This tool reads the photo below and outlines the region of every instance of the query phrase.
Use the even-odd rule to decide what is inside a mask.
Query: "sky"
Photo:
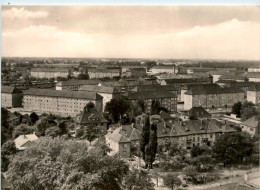
[[[237,60],[241,59],[252,60],[260,60],[260,6],[182,6],[178,5],[166,6],[84,6],[2,6],[2,56],[29,57],[91,57],[114,58],[158,58],[189,59],[228,59]]]

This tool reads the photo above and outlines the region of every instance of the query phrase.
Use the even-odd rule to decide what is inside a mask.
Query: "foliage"
[[[123,185],[123,189],[134,190],[152,190],[154,189],[154,185],[152,181],[151,177],[149,174],[149,172],[141,169],[141,170],[135,168],[129,172],[124,178]]]
[[[10,163],[10,161],[15,154],[16,154],[18,150],[17,150],[14,142],[10,140],[6,142],[2,145],[1,150],[1,171],[3,172],[7,171],[9,163]]]
[[[30,119],[32,124],[34,125],[35,124],[38,119],[39,121],[39,119],[38,115],[34,112],[33,111],[30,115]]]
[[[236,114],[239,118],[241,115],[241,113],[242,103],[240,102],[238,102],[234,104],[232,108],[232,113]]]
[[[167,114],[168,112],[167,108],[163,107],[161,107],[159,101],[157,100],[152,100],[151,109],[151,113],[152,115],[157,114],[161,111],[165,111]]]
[[[8,110],[5,108],[1,108],[1,145],[7,141],[12,138],[12,134],[13,128],[11,125],[10,127],[8,123],[9,115]]]
[[[89,79],[89,75],[88,74],[84,74],[83,73],[79,74],[80,75],[76,78],[79,80],[88,80]]]
[[[85,130],[84,137],[86,137],[86,138],[90,143],[90,145],[92,141],[98,137],[98,133],[96,129],[92,126],[87,126]]]
[[[248,101],[244,102],[243,107],[242,105],[241,117],[242,121],[244,121],[252,117],[253,116],[257,115],[259,114],[255,106],[252,102],[246,102]]]
[[[35,128],[34,127],[22,124],[20,125],[15,128],[14,128],[12,136],[13,136],[13,139],[15,139],[21,135],[25,135],[34,133],[35,132]]]
[[[114,98],[112,99],[108,102],[107,103],[105,107],[105,111],[112,115],[114,122],[118,122],[123,116],[130,108],[130,104],[127,99],[126,97],[120,97],[118,98]]]
[[[89,102],[85,107],[84,109],[86,109],[88,111],[96,106],[95,105],[93,102]]]
[[[67,190],[71,189],[86,190],[98,189],[103,190],[107,189],[108,190],[119,190],[123,180],[129,171],[126,163],[115,156],[109,156],[102,154],[104,153],[101,146],[99,145],[95,148],[88,149],[86,142],[79,142],[75,140],[70,140],[66,141],[59,138],[42,137],[35,143],[20,154],[16,155],[10,164],[7,173],[7,179],[12,185],[12,189],[30,189],[34,190],[49,189],[56,189]]]
[[[192,146],[191,153],[190,151],[192,157],[196,157],[201,155],[204,154],[209,154],[207,155],[211,154],[211,152],[210,147],[206,146],[201,146],[203,147],[199,146],[194,146],[193,148]]]
[[[46,134],[46,130],[49,128],[54,127],[58,124],[54,121],[56,118],[56,117],[52,115],[45,117],[40,120],[36,125],[36,135],[39,136],[45,136]],[[50,129],[48,132],[52,131],[53,133],[53,129]]]
[[[240,132],[237,132],[233,133],[227,133],[220,136],[216,141],[213,148],[213,152],[215,155],[216,160],[222,161],[225,167],[227,165],[225,164],[237,163],[235,162],[240,161],[242,163],[244,157],[248,157],[248,156],[252,155],[254,147],[253,141],[248,133]]]
[[[163,177],[163,179],[164,185],[170,188],[177,187],[181,185],[181,181],[176,174],[168,173],[167,175]]]
[[[146,165],[146,167],[152,168],[152,164],[155,160],[155,158],[157,150],[158,143],[157,142],[157,126],[154,124],[153,123],[151,127],[150,120],[150,119],[148,116],[145,121],[145,124],[142,131],[140,145],[140,150],[142,153],[143,160],[145,161]]]

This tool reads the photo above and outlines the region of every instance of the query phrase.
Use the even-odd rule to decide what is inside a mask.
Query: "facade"
[[[37,112],[50,113],[65,116],[74,116],[81,112],[88,102],[93,102],[97,110],[101,112],[103,108],[103,97],[96,93],[90,92],[67,91],[61,91],[45,89],[29,89],[24,92],[23,103],[24,109],[28,111],[33,111]]]
[[[193,107],[202,107],[205,109],[225,108],[229,108],[233,106],[235,103],[244,101],[244,94],[243,90],[236,88],[219,88],[213,89],[206,88],[202,89],[191,89],[187,91],[184,95],[184,110],[188,110],[192,108]]]
[[[152,74],[165,73],[170,73],[174,74],[177,73],[177,69],[175,69],[175,66],[171,65],[162,65],[158,66],[155,66],[150,69]]]
[[[95,78],[103,78],[107,77],[111,78],[116,77],[120,77],[122,73],[122,69],[119,67],[113,67],[109,68],[89,68],[87,69],[88,73],[90,79]]]
[[[2,86],[1,89],[1,106],[4,107],[21,107],[22,105],[22,100],[23,96],[21,91],[14,87],[6,86]]]
[[[260,116],[258,115],[256,115],[241,123],[240,126],[242,130],[243,131],[247,132],[252,136],[257,136],[259,135],[260,125]]]
[[[145,113],[151,113],[151,109],[152,103],[156,99],[159,103],[161,107],[165,107],[169,112],[173,113],[177,112],[177,96],[174,94],[170,92],[164,91],[142,91],[144,92],[139,92],[131,93],[128,97],[128,98],[133,104],[137,104],[139,100],[143,100],[145,104]]]
[[[255,85],[257,86],[254,86],[248,89],[246,93],[247,93],[247,99],[248,101],[253,103],[256,104],[260,104],[260,85]]]
[[[31,77],[40,78],[46,78],[50,79],[51,78],[55,78],[59,77],[68,78],[68,77],[70,74],[70,72],[68,68],[35,68],[31,69]]]
[[[100,86],[90,85],[84,85],[79,88],[79,91],[92,92],[97,93],[103,97],[103,110],[101,111],[105,111],[104,110],[106,103],[110,101],[111,99],[116,98],[120,96],[119,92],[113,87]]]
[[[103,135],[107,134],[107,124],[108,122],[104,117],[97,109],[93,108],[89,109],[83,109],[83,111],[75,117],[77,118],[75,119],[77,124],[80,125],[81,128],[85,129],[89,127],[90,127],[97,132],[95,133],[99,135]]]
[[[247,80],[245,76],[238,75],[234,73],[235,74],[230,73],[229,74],[223,75],[218,79],[221,80],[231,81],[238,82],[245,82]]]
[[[250,73],[245,74],[245,75],[248,80],[248,81],[253,82],[260,82],[260,72],[258,72],[252,73],[254,72]]]
[[[81,86],[86,85],[97,85],[102,81],[98,79],[94,79],[92,80],[71,80],[58,82],[56,85],[56,90],[66,90],[77,91]]]
[[[145,86],[138,86],[133,89],[132,92],[154,92],[163,91],[167,92],[166,91],[174,94],[177,95],[177,90],[175,86],[173,85],[163,85],[165,86],[159,85],[149,85]]]
[[[248,68],[248,72],[260,72],[260,66],[259,68],[255,67],[256,68]]]

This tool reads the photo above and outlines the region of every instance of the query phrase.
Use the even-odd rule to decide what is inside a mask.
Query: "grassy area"
[[[240,184],[234,183],[230,183],[232,184],[222,185],[218,187],[214,187],[214,190],[255,190],[255,188],[246,186]],[[212,186],[211,188],[203,189],[204,190],[212,190]]]

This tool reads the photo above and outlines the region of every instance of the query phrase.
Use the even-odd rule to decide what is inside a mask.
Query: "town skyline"
[[[96,58],[163,59],[205,59],[238,60],[260,60],[259,52],[260,30],[259,16],[260,10],[258,6],[54,6],[2,6],[2,56],[7,57],[57,57]]]

